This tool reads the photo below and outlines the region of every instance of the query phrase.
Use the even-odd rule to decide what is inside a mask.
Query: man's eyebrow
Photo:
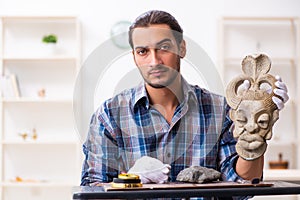
[[[166,38],[156,43],[156,47],[157,46],[165,42],[172,42],[172,40],[168,38]],[[137,50],[135,49],[143,48],[147,48],[150,46],[137,46],[133,49]]]
[[[140,48],[144,49],[149,47],[147,46],[137,46],[133,48],[135,49],[135,50]]]
[[[172,42],[171,39],[167,38],[165,39],[164,39],[157,43],[156,45],[159,45],[165,42]]]

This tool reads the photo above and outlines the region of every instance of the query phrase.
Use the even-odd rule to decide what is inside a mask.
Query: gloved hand
[[[275,84],[277,88],[273,90],[275,94],[281,97],[282,98],[279,98],[275,96],[272,97],[273,102],[277,105],[278,109],[280,110],[284,107],[284,103],[286,103],[289,99],[289,97],[287,93],[288,92],[287,87],[282,81],[280,76],[276,75],[275,77],[277,81],[276,80]]]
[[[162,183],[167,182],[168,178],[168,174],[170,170],[171,166],[167,164],[163,164],[160,160],[147,156],[142,157],[136,161],[132,168],[130,168],[128,172],[126,173],[139,175],[142,183]]]
[[[275,96],[272,97],[273,102],[274,102],[279,110],[283,109],[284,108],[284,104],[289,100],[288,92],[286,84],[282,82],[281,77],[278,75],[275,76],[276,80],[275,84],[277,88],[276,88],[272,91],[281,98],[279,98]],[[250,88],[250,84],[248,80],[245,80],[240,87],[242,91],[243,90],[247,90]],[[271,91],[266,91],[269,92],[271,93]]]

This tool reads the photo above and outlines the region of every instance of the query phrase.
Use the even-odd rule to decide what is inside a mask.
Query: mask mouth
[[[266,150],[267,146],[265,139],[258,134],[254,134],[244,133],[238,139],[236,146],[236,150],[239,156],[246,160],[254,160],[262,156]]]
[[[248,150],[254,150],[259,148],[265,143],[265,139],[263,138],[258,134],[253,134],[245,133],[241,135],[238,140],[239,145]]]

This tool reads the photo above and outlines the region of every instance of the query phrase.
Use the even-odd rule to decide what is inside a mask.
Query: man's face
[[[147,84],[155,88],[160,88],[169,86],[175,79],[178,75],[180,71],[180,57],[184,57],[185,53],[185,45],[183,41],[179,50],[175,39],[169,26],[164,24],[159,24],[157,25],[152,25],[148,27],[135,28],[132,34],[134,60],[136,64],[139,69],[142,76]]]

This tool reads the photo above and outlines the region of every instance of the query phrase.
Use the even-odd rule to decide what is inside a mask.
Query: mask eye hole
[[[247,123],[248,120],[246,116],[245,115],[244,111],[240,110],[239,109],[236,113],[236,117],[235,122],[236,120],[236,126],[240,127],[238,128],[243,128]]]
[[[268,83],[264,82],[260,84],[259,87],[260,90],[264,90],[269,94],[273,93],[272,92],[272,86]]]
[[[268,114],[265,113],[263,114],[258,117],[257,123],[260,127],[265,129],[268,128],[269,124],[270,118]]]

